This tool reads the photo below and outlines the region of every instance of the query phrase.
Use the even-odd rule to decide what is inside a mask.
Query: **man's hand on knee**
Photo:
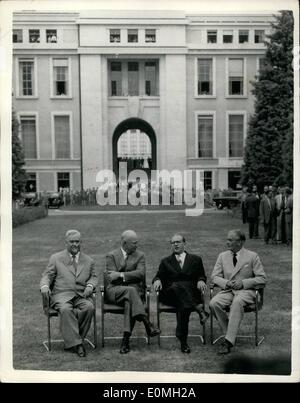
[[[93,287],[91,285],[87,285],[85,289],[83,294],[84,298],[88,298],[92,295],[93,291]]]
[[[158,278],[153,284],[154,291],[158,291],[162,289],[162,284],[160,280]]]

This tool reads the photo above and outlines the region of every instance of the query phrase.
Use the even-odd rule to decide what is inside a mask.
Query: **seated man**
[[[255,286],[264,285],[266,282],[266,276],[258,254],[243,247],[246,239],[245,234],[239,230],[233,230],[228,232],[227,241],[228,250],[220,254],[214,267],[212,274],[212,282],[223,289],[211,299],[210,306],[213,314],[218,321],[225,336],[225,338],[217,354],[229,354],[235,342],[239,327],[243,317],[245,304],[254,303],[255,299]],[[230,312],[228,318],[225,308],[230,306]]]
[[[106,266],[104,274],[104,284],[106,292],[106,298],[108,302],[119,305],[124,306],[124,332],[120,350],[120,354],[127,354],[130,350],[129,340],[136,320],[143,322],[148,336],[153,337],[160,333],[159,329],[154,328],[153,324],[148,320],[142,299],[145,291],[145,258],[144,253],[137,250],[138,239],[136,233],[130,229],[121,234],[121,247],[107,254],[106,259]]]
[[[189,318],[192,311],[197,311],[200,316],[202,325],[210,315],[203,310],[201,303],[201,294],[199,290],[204,293],[206,289],[206,277],[201,257],[196,255],[190,254],[185,251],[185,238],[179,234],[175,234],[172,238],[171,243],[173,253],[168,257],[162,259],[157,273],[153,280],[154,290],[161,290],[160,295],[160,299],[162,303],[173,306],[177,308],[177,322],[176,335],[181,343],[181,351],[184,353],[190,353],[190,348],[187,343]]]
[[[51,256],[47,267],[42,276],[40,284],[41,293],[48,297],[51,295],[51,307],[59,311],[60,317],[60,328],[64,341],[66,350],[77,353],[79,357],[84,357],[86,353],[82,343],[90,327],[94,311],[94,307],[91,296],[97,284],[97,277],[94,262],[89,256],[81,252],[81,234],[76,230],[69,230],[66,234],[66,249]]]

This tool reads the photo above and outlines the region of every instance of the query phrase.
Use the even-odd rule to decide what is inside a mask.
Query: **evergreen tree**
[[[14,112],[13,110],[12,115],[12,199],[15,200],[19,198],[21,193],[24,189],[27,177],[26,173],[23,167],[25,163],[24,159],[24,155],[22,147],[18,134],[19,128],[19,124]]]
[[[254,88],[252,92],[255,96],[254,113],[249,122],[248,132],[244,156],[244,164],[242,168],[242,183],[247,184],[250,180],[257,184],[260,190],[266,185],[273,184],[286,184],[292,187],[293,177],[293,53],[293,16],[291,11],[281,11],[272,25],[273,31],[268,37],[270,41],[265,41],[266,52],[262,68],[253,83]]]

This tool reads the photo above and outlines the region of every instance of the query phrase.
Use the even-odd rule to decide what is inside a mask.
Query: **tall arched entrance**
[[[119,163],[122,161],[127,163],[127,170],[128,174],[135,169],[141,169],[147,172],[150,178],[150,171],[156,169],[157,160],[156,156],[157,150],[155,133],[150,124],[143,120],[138,118],[129,118],[120,123],[116,128],[113,135],[113,169],[117,179],[119,176]]]

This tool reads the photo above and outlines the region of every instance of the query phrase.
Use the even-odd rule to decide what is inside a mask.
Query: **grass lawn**
[[[105,253],[119,245],[119,234],[126,229],[134,229],[140,236],[140,249],[146,253],[147,263],[147,279],[149,284],[156,271],[161,258],[166,256],[170,253],[169,237],[178,231],[187,237],[187,250],[202,256],[206,273],[209,279],[218,254],[225,249],[225,241],[228,230],[234,228],[242,228],[247,232],[247,226],[242,224],[240,219],[217,211],[197,217],[185,217],[183,213],[156,214],[132,214],[57,216],[52,216],[14,228],[13,247],[13,322],[14,326],[13,343],[14,368],[26,370],[81,371],[142,371],[167,372],[222,373],[227,359],[216,355],[217,347],[209,344],[203,346],[197,338],[190,338],[189,343],[193,352],[189,355],[181,354],[177,338],[163,338],[159,349],[156,338],[152,339],[149,347],[143,339],[133,339],[131,343],[131,353],[124,355],[119,354],[120,340],[107,340],[104,350],[100,345],[95,351],[87,347],[88,356],[83,359],[64,351],[62,344],[55,344],[49,354],[42,345],[42,341],[46,339],[46,319],[43,313],[39,288],[39,281],[51,254],[64,248],[64,235],[67,229],[76,228],[83,234],[83,250],[95,259],[98,269],[101,284]],[[285,246],[265,246],[261,240],[247,240],[245,247],[258,252],[264,265],[268,277],[264,307],[259,316],[260,334],[265,335],[265,342],[256,348],[253,340],[240,339],[230,356],[234,357],[239,354],[248,355],[256,364],[266,359],[272,364],[272,373],[280,373],[282,358],[290,360],[291,330],[291,308],[292,262],[291,249]],[[106,336],[122,336],[122,318],[118,315],[105,315]],[[175,331],[175,314],[161,314],[162,335],[173,335]],[[246,334],[254,331],[254,314],[245,315],[240,331]],[[199,333],[199,324],[197,314],[192,314],[190,322],[190,333]],[[133,336],[144,336],[144,330],[139,322],[135,328]],[[59,337],[57,319],[52,319],[54,337]],[[152,319],[155,320],[154,294],[151,298]],[[100,316],[97,312],[98,333],[100,336]],[[262,369],[257,365],[256,373],[264,373]],[[218,326],[215,322],[215,334],[219,332]],[[207,337],[211,327],[207,324]],[[208,303],[209,298],[208,291],[206,297]]]

